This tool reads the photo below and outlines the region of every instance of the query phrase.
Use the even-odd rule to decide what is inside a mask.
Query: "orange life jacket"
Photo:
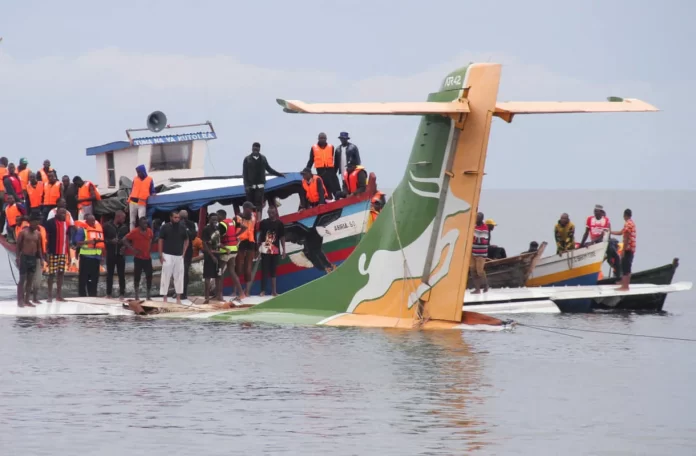
[[[4,181],[4,177],[8,174],[7,168],[3,166],[0,166],[0,191],[3,192],[5,191]]]
[[[47,250],[47,234],[45,229],[42,225],[38,225],[39,231],[40,231],[41,239],[42,253],[46,254]]]
[[[48,175],[49,173],[53,173],[55,172],[53,168],[49,168],[49,170],[47,173],[42,167],[37,173],[37,177],[46,185],[49,181]]]
[[[380,191],[376,191],[376,192],[371,200],[371,203],[380,202],[381,204],[384,197],[385,196],[383,192]]]
[[[236,247],[238,243],[237,228],[237,221],[235,216],[235,219],[226,218],[222,222],[225,226],[226,231],[224,236],[220,240],[222,246],[227,247]]]
[[[147,205],[147,200],[150,195],[150,189],[152,181],[152,177],[148,176],[143,180],[138,176],[136,176],[133,181],[131,193],[129,197],[129,202],[137,202],[138,205]]]
[[[311,203],[315,204],[320,201],[320,197],[318,189],[318,182],[323,180],[318,176],[312,176],[309,182],[303,179],[302,181],[302,185],[306,195],[307,200]],[[324,185],[324,197],[328,199],[328,194]]]
[[[101,224],[95,220],[95,224],[93,227],[85,223],[83,227],[85,234],[85,239],[86,243],[81,247],[80,252],[81,255],[100,255],[105,247],[103,231]]]
[[[18,238],[21,231],[25,228],[31,225],[30,224],[30,223],[26,221],[24,221],[19,225],[15,226],[15,239],[17,239]]]
[[[88,181],[84,181],[83,185],[79,188],[78,193],[77,199],[86,199],[91,197],[89,189],[93,187],[95,191],[96,200],[99,201],[101,200],[101,196],[97,188],[92,183]],[[81,208],[85,206],[89,206],[93,203],[90,201],[78,203],[78,208]]]
[[[347,170],[343,173],[344,182],[346,182],[348,193],[352,193],[356,192],[359,186],[358,178],[360,171],[365,169],[361,166],[357,166],[353,172],[349,174]],[[364,185],[368,184],[365,180]]]
[[[314,165],[316,169],[325,168],[334,168],[334,149],[333,145],[327,143],[323,149],[317,144],[312,146],[313,153]]]
[[[18,207],[14,204],[6,207],[5,212],[7,222],[10,227],[16,227],[16,218],[22,214]]]
[[[49,183],[44,183],[44,205],[49,206],[53,206],[57,205],[57,202],[61,195],[61,183],[57,181],[52,185]]]
[[[367,229],[369,230],[378,217],[379,213],[377,210],[373,209],[371,209],[369,215]]]
[[[20,180],[22,189],[26,190],[27,187],[29,182],[29,173],[31,172],[29,168],[28,167],[21,171],[18,171],[17,174]]]
[[[39,207],[43,205],[44,189],[44,185],[42,181],[38,181],[36,187],[34,187],[30,184],[27,186],[26,190],[29,197],[29,201],[30,207],[34,209]]]
[[[239,223],[244,226],[246,226],[246,230],[237,237],[241,241],[245,240],[251,242],[255,242],[255,233],[254,233],[256,222],[256,216],[252,214],[251,219],[248,220],[242,217],[239,218]]]

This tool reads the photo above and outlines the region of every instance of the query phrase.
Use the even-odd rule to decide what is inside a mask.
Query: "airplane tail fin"
[[[502,65],[491,63],[477,63],[458,69],[446,76],[439,90],[430,94],[426,102],[404,103],[332,103],[314,104],[293,100],[277,100],[286,112],[325,114],[418,115],[422,117],[402,180],[370,229],[352,253],[337,269],[323,277],[256,306],[253,311],[305,313],[317,316],[318,322],[328,325],[441,328],[476,322],[500,325],[499,319],[462,311],[473,240],[472,236],[483,177],[491,122],[494,115],[511,121],[514,114],[656,110],[651,106],[636,100],[594,104],[498,103],[497,97]]]

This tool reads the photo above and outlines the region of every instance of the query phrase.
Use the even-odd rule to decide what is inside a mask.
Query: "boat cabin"
[[[205,175],[204,167],[207,150],[207,141],[217,138],[211,122],[201,124],[167,127],[157,134],[145,130],[145,136],[134,136],[139,130],[127,130],[128,141],[117,141],[102,145],[86,148],[86,155],[96,157],[96,172],[93,182],[102,193],[117,190],[121,176],[132,180],[135,175],[135,168],[139,165],[144,165],[156,184],[164,183],[180,177],[201,178]]]

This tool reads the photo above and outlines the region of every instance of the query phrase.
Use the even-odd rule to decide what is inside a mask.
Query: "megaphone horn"
[[[147,127],[149,131],[155,132],[159,132],[165,128],[167,124],[167,120],[166,116],[163,112],[159,111],[155,111],[148,116],[147,121]]]

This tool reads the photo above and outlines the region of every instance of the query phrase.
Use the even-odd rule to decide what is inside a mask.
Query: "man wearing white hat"
[[[581,242],[581,246],[584,246],[589,235],[590,238],[590,243],[594,244],[603,240],[605,232],[609,232],[611,227],[609,219],[606,215],[602,205],[596,205],[594,209],[594,215],[587,218],[586,229]]]

